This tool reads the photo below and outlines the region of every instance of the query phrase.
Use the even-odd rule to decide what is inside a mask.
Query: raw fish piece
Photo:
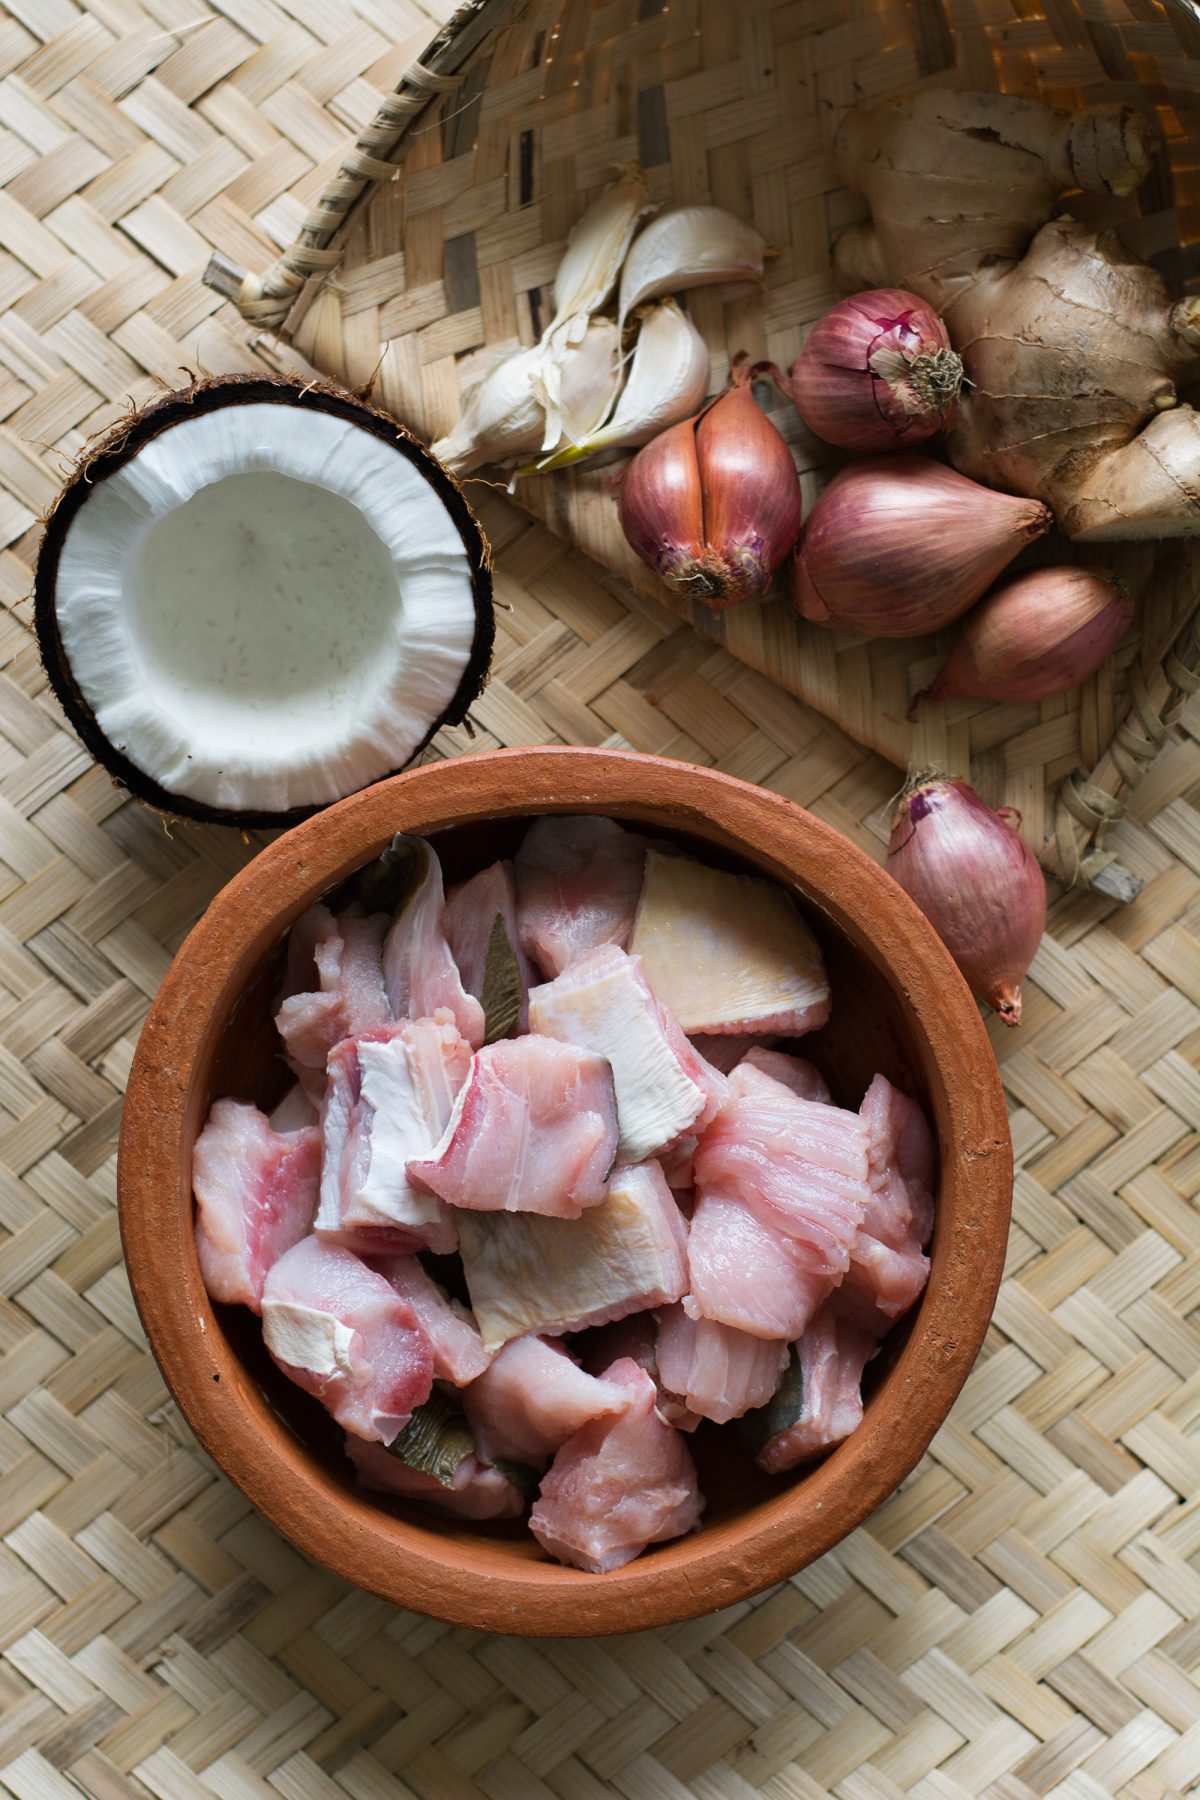
[[[430,1277],[414,1255],[381,1258],[375,1265],[405,1302],[410,1306],[431,1346],[434,1377],[462,1387],[475,1380],[488,1368],[491,1358],[484,1348],[474,1316],[468,1308],[448,1296],[444,1288]]]
[[[815,1277],[825,1277],[831,1290],[846,1272],[854,1242],[869,1204],[867,1130],[859,1115],[828,1104],[804,1100],[745,1062],[729,1078],[731,1097],[702,1136],[694,1161],[699,1195],[715,1190],[739,1200],[763,1222],[792,1240],[801,1266]]]
[[[383,1277],[348,1250],[309,1236],[286,1253],[269,1271],[262,1295],[263,1341],[275,1361],[296,1384],[316,1397],[346,1430],[367,1440],[390,1443],[405,1426],[414,1408],[429,1398],[433,1375],[433,1354],[414,1312]]]
[[[519,1517],[525,1508],[525,1496],[505,1472],[480,1462],[474,1454],[465,1456],[457,1466],[449,1486],[393,1456],[388,1448],[347,1435],[345,1446],[361,1487],[423,1504],[449,1514],[473,1520]]]
[[[693,859],[648,850],[641,898],[629,943],[630,953],[641,957],[649,987],[688,1033],[744,1035],[765,1032],[795,1036],[822,1026],[829,1017],[829,986],[820,950],[792,898],[774,882],[712,868]]]
[[[870,1200],[852,1251],[851,1264],[842,1287],[843,1310],[851,1309],[858,1323],[880,1335],[918,1300],[928,1280],[929,1260],[922,1247],[932,1233],[934,1146],[928,1123],[918,1105],[877,1074],[859,1108],[868,1132]]]
[[[751,1035],[713,1034],[691,1034],[691,1041],[695,1050],[720,1072],[727,1075],[755,1048],[768,1048],[775,1039],[770,1036],[765,1038]]]
[[[694,1158],[699,1139],[693,1135],[687,1135],[675,1141],[672,1147],[661,1154],[659,1160],[668,1184],[677,1195],[686,1194],[694,1187]]]
[[[611,945],[590,951],[554,981],[534,989],[529,999],[532,1030],[596,1052],[612,1064],[623,1159],[636,1163],[659,1152],[712,1117],[724,1094],[724,1078],[697,1054],[674,1022],[656,1002],[635,959]]]
[[[388,1025],[338,1045],[329,1058],[329,1079],[322,1117],[324,1150],[317,1232],[379,1254],[425,1248],[448,1253],[458,1246],[453,1217],[435,1197],[408,1179],[408,1160],[428,1154],[441,1138],[470,1067],[471,1052],[446,1010],[433,1018]]]
[[[312,1230],[320,1168],[320,1135],[313,1126],[284,1134],[275,1130],[257,1107],[229,1099],[216,1100],[193,1149],[193,1181],[197,1205],[195,1231],[200,1270],[210,1297],[219,1302],[243,1304],[258,1312],[266,1276],[274,1263]]]
[[[791,1341],[799,1337],[831,1287],[827,1276],[812,1269],[804,1250],[735,1197],[716,1188],[704,1188],[697,1197],[687,1240],[691,1291],[682,1300],[686,1312],[695,1319],[708,1318],[763,1339]]]
[[[448,891],[443,918],[446,937],[466,991],[479,1000],[485,1014],[485,1044],[528,1030],[528,990],[539,978],[518,939],[513,871],[511,862],[499,861]]]
[[[555,1335],[581,1330],[680,1299],[686,1288],[686,1225],[657,1163],[616,1166],[606,1199],[574,1220],[552,1219],[533,1214],[481,1214],[464,1211],[458,1214],[464,1271],[485,1347],[490,1351],[525,1333]]]
[[[523,948],[549,977],[557,976],[597,945],[626,945],[641,891],[647,840],[605,817],[553,815],[533,821],[515,858],[518,927]]]
[[[455,1207],[483,1211],[530,1212],[571,1219],[603,1200],[616,1156],[618,1133],[612,1070],[604,1058],[548,1037],[529,1035],[483,1047],[473,1058],[469,1075],[439,1143],[426,1155],[408,1162],[409,1179]]]
[[[770,1341],[708,1319],[695,1320],[678,1305],[658,1311],[657,1370],[662,1389],[683,1401],[688,1411],[722,1424],[766,1403],[775,1391],[788,1360],[788,1342]]]
[[[755,1047],[748,1051],[742,1062],[780,1083],[802,1099],[830,1104],[831,1094],[822,1074],[811,1062],[770,1049]]]
[[[587,1333],[583,1340],[583,1365],[592,1374],[606,1375],[613,1363],[626,1357],[644,1368],[656,1385],[659,1409],[665,1419],[682,1431],[693,1432],[700,1424],[700,1415],[689,1410],[682,1399],[666,1391],[659,1377],[657,1357],[658,1325],[655,1313],[647,1312],[631,1316]]]
[[[798,1344],[792,1347],[790,1367],[772,1400],[762,1411],[748,1416],[743,1423],[760,1467],[777,1474],[818,1455],[848,1437],[862,1421],[861,1381],[864,1369],[875,1347],[875,1338],[841,1315],[835,1299],[820,1309]]]
[[[689,1533],[699,1522],[703,1506],[693,1462],[681,1435],[657,1413],[655,1383],[634,1362],[618,1361],[609,1371],[607,1380],[628,1390],[631,1400],[625,1411],[589,1422],[558,1451],[530,1515],[530,1529],[546,1551],[557,1560],[591,1572],[605,1572],[624,1566],[651,1544]]]
[[[319,1126],[319,1107],[311,1101],[302,1084],[298,1080],[285,1094],[267,1117],[272,1129],[280,1133],[293,1133],[305,1128]]]
[[[463,1404],[481,1454],[490,1462],[509,1460],[542,1467],[563,1443],[591,1419],[623,1410],[629,1403],[629,1391],[585,1372],[560,1344],[540,1336],[523,1336],[509,1341],[499,1350],[486,1372],[463,1392]]]
[[[474,1049],[484,1041],[485,1022],[483,1009],[477,998],[466,991],[443,929],[444,896],[440,863],[431,846],[423,839],[397,834],[382,860],[399,894],[382,947],[383,982],[393,1016],[399,1020],[431,1017],[440,1009],[448,1009],[462,1035]]]
[[[321,903],[308,909],[293,926],[289,939],[284,994],[276,1015],[276,1025],[293,1068],[323,1076],[329,1052],[341,1041],[387,1021],[393,1016],[384,989],[380,958],[387,918],[382,914],[363,916],[357,906],[346,909],[336,917]],[[319,1091],[310,1096],[319,1101]]]

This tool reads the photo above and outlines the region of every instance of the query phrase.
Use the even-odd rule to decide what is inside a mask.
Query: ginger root
[[[967,376],[946,446],[952,463],[971,478],[1047,501],[1066,535],[1085,540],[1200,534],[1200,415],[1178,401],[1176,382],[1200,375],[1200,300],[1174,304],[1157,272],[1132,254],[1112,229],[1098,232],[1053,214],[1064,187],[1126,195],[1145,177],[1157,141],[1151,121],[1121,105],[1099,107],[1070,115],[1012,96],[936,90],[894,100],[844,120],[836,144],[840,173],[872,206],[872,222],[843,232],[835,248],[835,267],[847,288],[899,285],[921,294],[942,313]]]

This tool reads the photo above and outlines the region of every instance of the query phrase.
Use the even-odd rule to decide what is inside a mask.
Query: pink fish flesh
[[[330,1057],[328,1087],[322,1111],[324,1154],[317,1231],[369,1254],[426,1248],[449,1253],[458,1246],[453,1217],[438,1200],[408,1178],[408,1160],[430,1153],[444,1131],[471,1064],[471,1052],[446,1010],[435,1017],[385,1026],[338,1045]]]
[[[494,976],[498,963],[504,963],[515,976],[516,1013],[513,1023],[485,1017],[486,1041],[528,1030],[528,990],[540,979],[519,941],[516,914],[516,901],[512,863],[499,861],[448,890],[443,917],[444,930],[465,989],[488,1010],[485,990],[490,958]]]
[[[205,1286],[214,1301],[243,1304],[258,1312],[265,1282],[272,1265],[312,1230],[320,1168],[320,1135],[314,1126],[286,1133],[277,1132],[257,1107],[229,1099],[215,1101],[193,1149],[193,1181],[197,1205],[195,1228],[198,1257]]]
[[[404,1427],[415,1408],[428,1398],[433,1380],[433,1359],[429,1342],[414,1312],[385,1279],[348,1250],[308,1236],[272,1265],[262,1292],[263,1339],[274,1360],[295,1383],[316,1397],[346,1431],[369,1440],[390,1443]]]
[[[603,1201],[616,1155],[618,1131],[612,1071],[605,1058],[548,1037],[531,1035],[492,1043],[476,1053],[442,1138],[428,1155],[408,1161],[408,1179],[456,1207],[482,1211],[534,1212],[557,1218],[578,1218],[581,1210]]]
[[[800,1099],[775,1080],[743,1062],[729,1078],[731,1097],[703,1134],[694,1160],[699,1195],[715,1189],[740,1201],[763,1222],[793,1241],[801,1266],[833,1287],[846,1272],[855,1238],[869,1204],[867,1130],[860,1116],[830,1105]]]
[[[596,1326],[679,1299],[687,1289],[687,1226],[656,1162],[615,1167],[606,1199],[571,1221],[527,1213],[478,1213],[464,1210],[458,1214],[464,1272],[485,1347],[491,1350],[521,1334],[559,1335]]]
[[[397,1019],[429,1018],[442,1009],[449,1010],[461,1034],[473,1048],[483,1043],[485,1026],[483,1009],[478,1000],[466,990],[448,944],[443,925],[444,902],[441,866],[435,853],[426,840],[398,835],[385,855],[403,873],[405,887],[382,944],[383,982],[392,1014]]]
[[[541,1466],[588,1421],[623,1410],[630,1403],[627,1389],[586,1373],[557,1341],[535,1336],[522,1336],[505,1343],[486,1371],[463,1393],[462,1402],[481,1454],[489,1461],[508,1461]]]
[[[793,1341],[800,1336],[831,1287],[828,1277],[814,1268],[804,1249],[736,1197],[715,1187],[702,1189],[694,1207],[688,1241],[690,1290],[682,1302],[687,1314],[696,1319],[707,1318],[762,1339]]]
[[[431,1278],[414,1255],[404,1255],[381,1259],[374,1265],[412,1310],[431,1347],[434,1377],[462,1388],[486,1372],[491,1359],[482,1342],[477,1324],[470,1310],[447,1295],[446,1291]]]
[[[598,815],[570,816],[556,815],[537,818],[528,830],[515,859],[518,930],[525,951],[549,977],[557,976],[590,950],[602,945],[626,945],[641,891],[647,840]]]
[[[848,1437],[863,1420],[861,1384],[864,1369],[875,1347],[875,1337],[842,1316],[835,1302],[822,1307],[793,1351],[793,1366],[764,1414],[756,1415],[755,1426],[767,1435],[755,1459],[769,1473],[779,1473],[816,1456]]]
[[[631,1400],[624,1411],[588,1422],[560,1449],[543,1481],[530,1517],[530,1529],[547,1553],[561,1562],[600,1574],[624,1566],[651,1544],[677,1537],[696,1528],[703,1508],[694,1465],[681,1435],[658,1414],[654,1381],[634,1362],[617,1361],[605,1379],[627,1390]]]
[[[659,1376],[657,1353],[659,1331],[656,1313],[643,1312],[588,1332],[583,1340],[583,1366],[592,1374],[605,1375],[614,1362],[626,1357],[644,1369],[656,1383],[659,1410],[663,1417],[681,1431],[693,1432],[700,1424],[700,1415],[689,1410],[680,1397],[666,1391]]]
[[[788,1359],[788,1342],[770,1341],[711,1320],[691,1318],[678,1304],[658,1312],[657,1370],[662,1389],[683,1401],[688,1411],[722,1424],[766,1403],[774,1393]]]
[[[452,1515],[476,1521],[520,1517],[525,1505],[524,1496],[505,1473],[469,1455],[460,1463],[449,1486],[397,1459],[383,1446],[347,1434],[345,1446],[361,1487],[423,1504]]]
[[[773,1079],[801,1098],[812,1102],[831,1103],[831,1094],[822,1074],[813,1063],[781,1052],[756,1046],[750,1049],[740,1062]]]
[[[701,1128],[713,1116],[725,1093],[725,1078],[698,1055],[669,1014],[657,1004],[643,977],[639,963],[612,944],[588,952],[554,981],[534,989],[530,997],[530,1022],[535,1031],[597,1053],[611,1062],[623,1159],[638,1163],[675,1144],[681,1137]]]
[[[912,1307],[926,1287],[930,1261],[923,1248],[932,1231],[934,1146],[929,1126],[919,1106],[880,1075],[875,1076],[859,1110],[868,1132],[870,1200],[852,1250],[851,1264],[840,1291],[844,1310],[852,1310],[858,1323],[882,1336],[889,1324]]]
[[[291,1065],[298,1071],[311,1071],[319,1078],[324,1072],[329,1051],[344,1038],[369,1030],[393,1017],[384,989],[380,959],[387,918],[382,914],[363,916],[354,906],[335,916],[322,904],[309,908],[294,925],[289,938],[283,998],[276,1014],[276,1024]]]

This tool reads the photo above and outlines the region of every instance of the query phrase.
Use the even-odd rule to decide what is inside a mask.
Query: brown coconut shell
[[[466,549],[474,591],[477,623],[472,652],[451,703],[432,723],[404,766],[416,760],[442,725],[462,723],[487,680],[494,642],[490,544],[456,480],[411,431],[389,414],[356,396],[329,384],[263,374],[235,374],[196,380],[190,387],[161,395],[117,424],[86,447],[45,520],[34,584],[34,621],[42,663],[51,686],[71,724],[93,757],[137,798],[167,814],[247,828],[287,827],[323,809],[319,804],[285,810],[229,809],[214,807],[162,787],[107,738],[76,681],[61,640],[56,605],[58,565],[67,528],[96,485],[118,471],[154,439],[185,418],[227,407],[267,402],[328,414],[347,421],[400,450],[415,462],[448,509]]]

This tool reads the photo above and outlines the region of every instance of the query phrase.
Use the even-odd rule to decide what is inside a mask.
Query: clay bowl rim
[[[500,750],[441,761],[388,779],[299,824],[267,847],[216,896],[175,957],[143,1027],[129,1079],[119,1149],[118,1188],[122,1241],[135,1303],[162,1375],[202,1448],[285,1538],[332,1571],[395,1604],[470,1628],[543,1636],[605,1634],[679,1622],[750,1597],[826,1553],[886,1499],[919,1461],[965,1381],[986,1333],[1002,1271],[1011,1201],[1012,1151],[1002,1087],[984,1027],[964,982],[924,915],[872,860],[834,829],[777,794],[705,768],[633,752],[547,746]],[[447,1537],[340,1485],[278,1418],[226,1339],[202,1285],[192,1236],[191,1149],[216,1044],[248,979],[303,909],[383,848],[397,829],[432,834],[455,826],[557,810],[593,810],[685,831],[744,856],[799,891],[888,974],[919,1040],[942,1155],[933,1272],[916,1324],[856,1433],[795,1486],[606,1576],[592,1576],[551,1563],[514,1558],[508,1545],[460,1534]]]

